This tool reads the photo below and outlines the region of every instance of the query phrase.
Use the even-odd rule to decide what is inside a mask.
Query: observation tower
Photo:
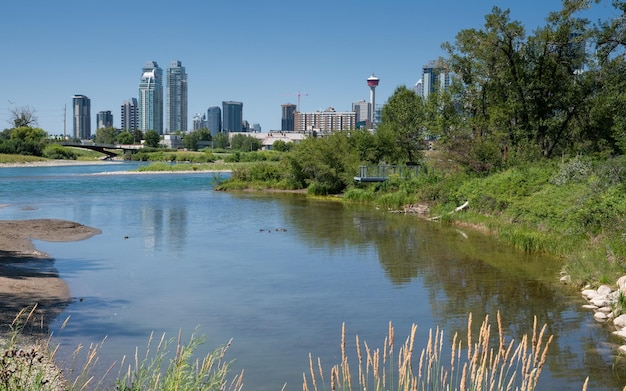
[[[371,122],[373,130],[374,128],[375,130],[375,88],[378,86],[379,82],[379,78],[378,78],[373,74],[367,79],[367,83],[370,88],[370,109],[369,118]]]

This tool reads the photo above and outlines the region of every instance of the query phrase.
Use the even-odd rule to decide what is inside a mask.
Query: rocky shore
[[[626,355],[626,276],[622,276],[617,280],[615,289],[607,285],[601,285],[596,290],[586,286],[581,292],[583,297],[588,302],[582,307],[593,311],[593,318],[598,322],[610,324],[614,329],[613,334],[621,338],[623,344],[616,349],[619,354]]]

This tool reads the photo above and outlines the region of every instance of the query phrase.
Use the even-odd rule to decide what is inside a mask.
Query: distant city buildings
[[[304,132],[329,133],[333,131],[348,130],[356,129],[356,114],[354,111],[348,112],[337,112],[334,108],[330,107],[324,111],[319,111],[306,113],[296,112],[294,114],[294,130],[298,132]]]
[[[108,128],[112,128],[113,126],[113,116],[111,112],[112,111],[101,111],[97,113],[96,129]]]
[[[414,87],[414,92],[426,99],[427,99],[430,94],[439,91],[445,91],[449,88],[451,81],[451,74],[437,61],[431,61],[422,67],[422,77],[416,84]]]
[[[295,104],[284,104],[280,106],[282,110],[281,129],[283,131],[294,131],[295,127],[294,116],[295,111],[296,113],[297,107]]]
[[[162,74],[162,69],[158,65],[156,61],[149,61],[142,70],[141,78],[139,83],[138,114],[139,122],[138,120],[139,129],[143,132],[153,130],[163,135],[163,97]]]
[[[207,128],[206,121],[206,114],[202,113],[197,113],[194,115],[193,122],[193,131],[194,131]]]
[[[83,95],[73,95],[73,137],[83,140],[87,140],[91,138],[91,132],[90,99]]]
[[[138,104],[136,98],[131,98],[123,102],[121,106],[121,131],[127,131],[133,133],[139,129],[138,124]]]
[[[358,128],[365,127],[369,127],[369,114],[371,111],[371,104],[365,100],[361,100],[352,104],[352,110],[355,114],[356,127]]]
[[[222,119],[221,110],[219,106],[213,106],[208,108],[207,112],[206,123],[209,130],[212,136],[216,135],[222,131]]]
[[[165,133],[171,133],[176,131],[180,131],[184,132],[188,130],[187,123],[188,110],[187,95],[187,75],[181,61],[172,61],[167,69],[167,126]]]
[[[223,101],[222,104],[222,115],[223,113],[222,131],[227,133],[230,132],[239,132],[243,131],[243,102],[227,101]]]

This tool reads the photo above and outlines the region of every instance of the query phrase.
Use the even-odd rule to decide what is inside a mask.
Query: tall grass
[[[531,336],[524,335],[520,341],[511,340],[507,341],[503,330],[499,312],[497,318],[497,336],[492,330],[488,314],[481,325],[477,340],[472,334],[472,315],[468,319],[468,331],[465,343],[456,333],[453,337],[449,357],[444,350],[444,332],[438,328],[430,331],[427,345],[418,356],[414,356],[416,325],[412,326],[410,334],[401,346],[395,347],[394,329],[391,323],[382,350],[372,348],[356,336],[356,354],[357,362],[356,371],[352,373],[346,350],[345,323],[342,328],[341,349],[341,363],[333,366],[325,376],[320,358],[316,361],[309,355],[310,369],[308,374],[303,374],[303,390],[392,390],[509,390],[513,389],[523,391],[535,389],[544,365],[552,336],[546,336],[546,324],[539,330],[535,319]]]

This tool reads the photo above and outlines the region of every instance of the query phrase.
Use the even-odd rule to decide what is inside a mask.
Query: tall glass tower
[[[223,132],[241,132],[243,129],[243,117],[242,113],[243,107],[243,102],[225,101],[222,102],[223,109],[222,111],[223,115],[223,119],[222,128]]]
[[[167,124],[166,133],[178,131],[187,131],[187,109],[187,75],[181,61],[172,61],[167,69]]]
[[[153,130],[163,135],[163,97],[162,74],[162,70],[155,61],[149,61],[143,69],[139,85],[138,110],[138,120],[139,129],[143,132]]]
[[[281,128],[282,131],[294,131],[294,114],[296,111],[296,104],[282,104],[281,107],[282,111]]]
[[[207,122],[207,126],[212,136],[216,135],[222,131],[222,120],[221,116],[222,116],[220,107],[216,106],[208,107],[207,113],[207,117],[206,122]]]
[[[74,137],[83,140],[87,140],[91,138],[91,128],[90,105],[90,99],[83,95],[73,95],[73,131]]]
[[[101,111],[97,113],[97,122],[96,120],[97,129],[105,128],[109,128],[113,127],[113,116],[111,112],[112,111],[106,110],[108,111]]]

